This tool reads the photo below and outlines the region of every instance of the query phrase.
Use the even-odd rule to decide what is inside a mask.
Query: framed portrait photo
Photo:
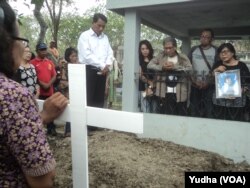
[[[216,98],[230,98],[241,97],[241,87],[240,74],[240,70],[238,69],[234,69],[236,70],[232,70],[226,71],[222,73],[216,72],[215,75],[215,84],[216,94]]]

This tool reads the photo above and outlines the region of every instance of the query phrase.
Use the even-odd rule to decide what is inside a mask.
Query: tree
[[[52,37],[56,44],[57,45],[58,34],[60,23],[61,16],[63,8],[63,4],[64,2],[66,6],[72,2],[69,0],[45,0],[46,5],[49,12],[50,18],[50,24],[51,22],[50,28],[52,35]]]
[[[40,28],[39,38],[38,38],[37,42],[39,42],[44,41],[44,40],[48,26],[46,22],[45,22],[43,17],[41,13],[41,10],[43,6],[44,0],[31,0],[31,3],[35,5],[35,9],[34,9],[33,13],[39,24]]]
[[[107,11],[107,13],[108,23],[105,31],[106,33],[109,37],[110,43],[114,52],[114,56],[116,57],[116,53],[118,52],[119,48],[120,45],[121,47],[124,43],[124,18],[121,16],[117,14],[110,11]]]
[[[22,23],[19,27],[20,33],[22,37],[29,39],[29,46],[32,48],[30,49],[34,49],[35,45],[37,44],[37,40],[39,37],[39,32],[40,27],[36,19],[32,15],[30,16],[23,16],[21,19],[21,23]]]
[[[68,4],[72,2],[69,0],[31,0],[31,4],[35,4],[35,8],[33,12],[35,17],[37,20],[40,26],[40,32],[39,36],[38,41],[44,41],[47,29],[48,29],[48,26],[44,19],[44,18],[41,13],[41,10],[43,6],[44,2],[45,2],[50,16],[51,22],[50,20],[51,25],[50,28],[52,33],[53,39],[57,44],[57,39],[60,22],[61,15],[63,8],[63,3],[64,3]]]
[[[63,51],[68,47],[73,46],[71,47],[76,47],[77,43],[77,41],[82,31],[89,29],[91,21],[92,21],[90,16],[85,16],[75,15],[71,13],[66,13],[68,14],[62,15],[62,16],[60,24],[60,28],[58,32],[58,44],[61,55]]]
[[[141,40],[146,39],[150,41],[154,49],[156,54],[160,51],[161,51],[163,47],[162,48],[162,43],[164,39],[166,36],[167,35],[163,33],[149,27],[145,25],[141,24]]]

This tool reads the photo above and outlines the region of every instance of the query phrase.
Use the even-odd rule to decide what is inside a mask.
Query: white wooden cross
[[[63,121],[67,121],[71,122],[71,133],[72,155],[73,186],[75,188],[89,188],[88,167],[88,156],[87,129],[87,125],[104,128],[140,134],[143,133],[143,114],[105,109],[100,108],[88,107],[86,101],[86,72],[85,65],[81,64],[69,64],[69,93],[70,103],[63,113],[58,119]],[[42,109],[43,101],[38,99],[39,108]]]

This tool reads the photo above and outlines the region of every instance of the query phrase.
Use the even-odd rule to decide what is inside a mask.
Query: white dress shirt
[[[113,56],[113,51],[109,43],[108,37],[103,33],[99,36],[90,28],[90,29],[86,31],[81,34],[78,40],[78,44],[77,49],[78,47],[78,52],[79,62],[87,65],[91,65],[100,69],[103,70],[106,65],[110,65],[112,64]]]

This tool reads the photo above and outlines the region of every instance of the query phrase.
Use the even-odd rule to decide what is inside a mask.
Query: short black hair
[[[214,38],[214,33],[213,29],[209,28],[204,28],[201,33],[206,32],[210,32],[212,38]]]
[[[104,21],[106,24],[107,22],[107,17],[104,15],[100,13],[95,13],[93,17],[93,23],[95,23],[100,19]]]
[[[76,48],[70,47],[65,50],[64,59],[68,62],[70,62],[69,56],[73,53],[77,53],[76,54],[79,52],[75,49]]]
[[[219,55],[223,49],[226,48],[232,53],[234,54],[233,57],[235,59],[237,59],[236,52],[235,48],[234,47],[231,43],[223,43],[218,47],[217,52]]]

